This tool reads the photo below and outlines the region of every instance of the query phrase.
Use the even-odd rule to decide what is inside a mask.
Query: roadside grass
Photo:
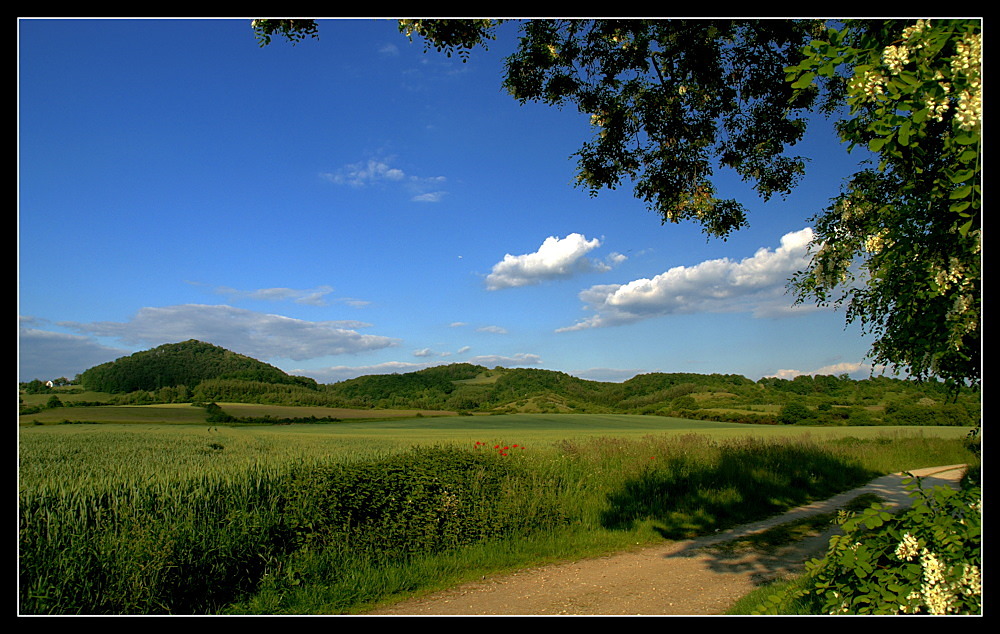
[[[756,426],[635,416],[511,416],[402,419],[368,423],[258,427],[187,425],[29,425],[20,427],[21,613],[144,614],[170,613],[311,614],[349,613],[490,574],[549,562],[603,554],[764,517],[807,500],[836,493],[882,472],[969,461],[962,440],[913,429],[884,438],[862,429],[836,428],[837,434],[806,435],[800,427],[763,438]]]

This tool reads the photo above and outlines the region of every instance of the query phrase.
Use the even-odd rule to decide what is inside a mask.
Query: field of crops
[[[962,428],[815,428],[744,425],[629,415],[522,415],[401,418],[374,422],[248,426],[170,424],[21,424],[19,434],[21,613],[332,613],[352,611],[398,593],[468,575],[472,569],[531,564],[532,558],[574,555],[657,539],[681,526],[707,531],[852,486],[880,472],[969,461]],[[447,572],[413,567],[479,548],[488,543],[493,560],[447,564]]]

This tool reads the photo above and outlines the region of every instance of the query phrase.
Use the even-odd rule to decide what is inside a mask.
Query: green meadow
[[[64,423],[62,417],[87,407],[60,408],[58,418],[44,423],[29,419],[19,424],[20,614],[346,614],[491,573],[702,534],[761,517],[850,488],[884,472],[976,460],[964,440],[967,429],[956,427],[822,427],[753,425],[637,415],[531,414],[432,416],[430,412],[364,412],[369,420],[353,419],[342,410],[339,423],[226,425],[187,421],[205,409],[184,406],[100,407],[103,423]],[[269,406],[245,405],[255,416],[285,414]]]

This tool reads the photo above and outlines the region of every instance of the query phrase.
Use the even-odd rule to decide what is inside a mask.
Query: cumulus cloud
[[[881,374],[887,369],[881,365],[874,366],[870,364],[858,362],[842,362],[823,366],[813,371],[803,371],[791,369],[781,369],[774,373],[766,376],[790,380],[801,375],[816,375],[838,376],[846,373],[851,379],[866,379],[874,373]]]
[[[578,294],[587,307],[595,312],[594,316],[559,330],[561,332],[625,324],[664,315],[710,312],[751,312],[757,317],[766,317],[813,309],[809,307],[791,307],[791,300],[785,295],[787,279],[808,264],[807,248],[813,236],[810,227],[782,236],[778,249],[761,248],[753,256],[736,261],[725,258],[705,261],[693,266],[677,266],[650,279],[639,279],[623,284],[594,285]]]
[[[383,336],[360,334],[355,328],[369,325],[353,321],[309,321],[272,314],[261,313],[225,305],[208,305],[189,304],[164,307],[147,307],[140,310],[129,322],[96,322],[88,323],[64,322],[59,325],[93,336],[114,338],[129,344],[154,346],[192,339],[202,340],[258,359],[287,358],[298,360],[376,350],[398,345],[398,340]]]
[[[487,289],[493,290],[537,284],[546,280],[569,277],[578,273],[609,270],[613,264],[620,262],[625,256],[615,253],[605,262],[589,259],[584,256],[602,244],[597,238],[589,240],[580,233],[572,233],[564,238],[552,236],[545,239],[536,252],[519,255],[506,254],[502,260],[494,265],[491,272],[486,278]]]

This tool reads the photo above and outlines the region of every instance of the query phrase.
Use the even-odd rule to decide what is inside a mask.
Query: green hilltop
[[[80,374],[79,382],[86,389],[100,392],[125,393],[141,390],[152,391],[167,387],[187,386],[192,387],[210,379],[224,379],[254,381],[273,384],[302,385],[315,387],[315,381],[302,377],[293,377],[273,366],[215,345],[192,339],[181,343],[167,344],[93,367]]]

